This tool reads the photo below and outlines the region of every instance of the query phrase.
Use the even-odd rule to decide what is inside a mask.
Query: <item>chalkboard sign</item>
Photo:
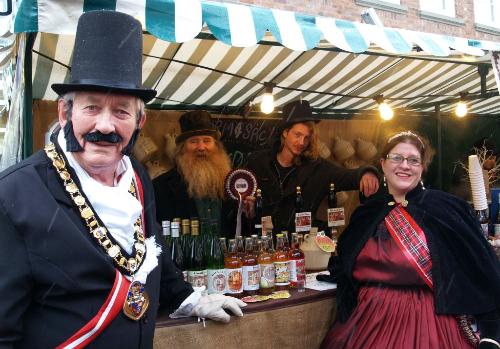
[[[246,161],[247,155],[253,151],[269,148],[273,141],[277,126],[280,120],[262,119],[241,119],[223,118],[212,120],[215,126],[222,134],[221,140],[230,156],[232,162],[233,168],[241,167]]]

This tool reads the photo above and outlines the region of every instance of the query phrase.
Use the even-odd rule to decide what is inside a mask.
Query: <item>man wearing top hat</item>
[[[81,348],[89,344],[94,348],[152,348],[156,314],[159,306],[169,309],[173,316],[196,316],[228,321],[230,316],[221,309],[228,308],[240,316],[242,302],[226,296],[202,296],[183,281],[182,274],[163,251],[155,218],[155,206],[153,188],[145,170],[129,155],[138,133],[146,121],[144,104],[154,98],[156,91],[141,87],[142,29],[140,23],[128,15],[110,11],[96,11],[83,14],[78,23],[70,82],[66,84],[55,84],[51,86],[61,97],[58,104],[59,129],[52,134],[51,145],[0,174],[0,348]]]
[[[176,139],[175,162],[176,166],[166,173],[154,179],[153,183],[157,207],[157,218],[159,222],[176,218],[189,219],[196,217],[202,220],[216,220],[219,224],[221,235],[234,236],[236,217],[236,205],[232,202],[225,199],[225,190],[224,185],[225,179],[231,168],[230,159],[220,140],[220,132],[213,126],[210,114],[206,111],[190,111],[182,115],[179,120],[181,133]]]
[[[336,191],[351,190],[361,190],[365,196],[369,196],[376,192],[379,186],[378,171],[373,167],[365,167],[355,170],[351,170],[339,167],[319,157],[318,150],[318,135],[315,123],[320,122],[313,117],[311,107],[307,101],[292,101],[283,107],[283,119],[278,128],[277,136],[271,149],[255,152],[249,155],[246,167],[256,175],[259,187],[262,191],[264,209],[263,215],[272,217],[273,227],[278,231],[295,231],[295,205],[296,187],[300,185],[304,203],[303,210],[311,213],[313,220],[321,202],[327,195],[330,183],[334,182]],[[317,226],[317,222],[313,222],[313,226]]]

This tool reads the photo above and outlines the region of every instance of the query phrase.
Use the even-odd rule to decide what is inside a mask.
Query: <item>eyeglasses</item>
[[[408,157],[405,157],[399,154],[387,154],[386,158],[392,162],[397,164],[401,164],[405,160],[407,161],[408,165],[414,166],[416,167],[421,165],[421,159],[417,157],[412,156]]]

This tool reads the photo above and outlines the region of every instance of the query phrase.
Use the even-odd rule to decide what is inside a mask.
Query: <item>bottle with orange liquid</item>
[[[270,246],[270,241],[267,236],[263,236],[261,242],[262,240],[262,248],[259,255],[258,260],[260,271],[260,285],[259,294],[265,295],[269,295],[274,291],[275,277],[275,273],[273,261],[273,252]]]
[[[260,272],[258,262],[258,257],[255,253],[253,249],[252,238],[245,238],[245,254],[243,260],[242,268],[243,278],[243,291],[245,295],[256,295],[259,288],[260,278]]]
[[[289,258],[288,254],[285,250],[285,245],[284,238],[283,234],[277,234],[276,250],[273,257],[273,261],[275,272],[275,290],[288,290],[290,282],[289,279],[290,275],[289,268]]]
[[[300,248],[300,241],[297,233],[292,233],[292,244],[290,252],[289,250],[290,266],[290,287],[295,288],[300,292],[303,292],[305,288],[305,281],[306,277],[305,266],[305,259],[303,251]]]
[[[225,258],[224,265],[226,272],[226,283],[227,281],[226,290],[227,294],[234,296],[238,296],[242,294],[243,290],[242,265],[242,260],[238,257],[237,244],[235,239],[229,239],[229,245],[228,252]]]

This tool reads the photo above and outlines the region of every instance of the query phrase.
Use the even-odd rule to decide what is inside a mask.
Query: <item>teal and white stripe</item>
[[[318,46],[322,37],[329,44],[349,52],[358,53],[378,48],[393,54],[410,54],[414,46],[420,47],[426,54],[441,57],[450,56],[450,48],[471,55],[479,56],[484,55],[484,50],[500,50],[500,43],[481,40],[470,40],[441,35],[377,26],[331,18],[312,16],[288,11],[237,4],[200,0],[80,0],[65,1],[43,0],[22,0],[15,21],[15,32],[41,32],[59,34],[74,34],[78,17],[85,11],[104,9],[125,12],[140,20],[147,31],[158,38],[166,41],[180,43],[194,39],[201,32],[204,23],[218,40],[230,46],[241,47],[250,47],[262,40],[274,40],[295,51],[308,51]],[[272,36],[266,35],[267,30]]]

